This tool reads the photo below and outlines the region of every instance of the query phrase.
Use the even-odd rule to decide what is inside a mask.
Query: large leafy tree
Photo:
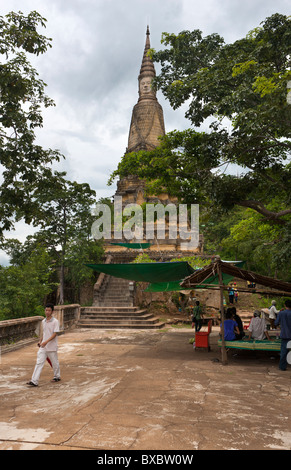
[[[111,177],[135,174],[146,179],[151,192],[164,188],[186,202],[195,202],[219,209],[228,210],[237,205],[254,209],[267,220],[280,225],[286,224],[291,210],[290,192],[291,168],[289,163],[291,147],[291,106],[287,102],[287,84],[291,76],[290,67],[291,19],[283,15],[274,14],[244,38],[231,44],[225,44],[223,39],[217,33],[203,38],[201,31],[184,31],[177,35],[164,33],[162,41],[167,48],[158,52],[152,51],[153,59],[161,64],[161,71],[155,82],[155,86],[161,89],[174,109],[187,102],[186,116],[194,127],[184,131],[171,132],[162,139],[160,147],[153,151],[126,155]],[[276,207],[269,208],[270,196],[279,198]],[[202,132],[197,128],[211,121],[208,132]],[[236,169],[235,173],[230,170],[233,164]]]
[[[49,184],[51,180],[57,178],[52,174],[51,163],[55,160],[59,160],[61,156],[58,151],[49,149],[46,150],[36,144],[35,130],[43,126],[42,108],[52,106],[53,102],[45,93],[45,83],[38,77],[38,73],[32,66],[27,57],[29,54],[35,55],[44,54],[51,45],[51,39],[47,38],[38,32],[39,27],[45,27],[46,20],[34,10],[26,16],[21,13],[10,13],[4,17],[0,16],[0,160],[2,175],[0,182],[0,238],[3,234],[3,230],[10,230],[15,220],[22,218],[29,224],[34,220],[37,205],[36,198],[39,183],[45,181]]]
[[[86,268],[85,263],[95,262],[103,256],[102,242],[96,242],[91,235],[91,227],[94,221],[94,217],[91,212],[95,199],[95,191],[90,188],[88,184],[66,181],[64,173],[57,173],[58,181],[52,186],[48,185],[41,187],[37,198],[38,208],[37,218],[39,222],[38,230],[34,235],[30,235],[23,244],[14,239],[9,239],[4,242],[4,248],[10,257],[10,263],[15,266],[22,266],[27,264],[37,247],[40,246],[45,249],[58,272],[60,291],[59,304],[65,303],[65,279],[67,278],[72,288],[76,290],[92,276],[92,270]]]
[[[46,242],[51,251],[55,254],[57,263],[60,269],[60,304],[64,303],[64,292],[65,270],[68,252],[71,258],[78,252],[76,246],[89,241],[91,229],[94,220],[90,210],[95,202],[96,192],[92,190],[88,184],[82,184],[75,182],[70,182],[64,178],[65,174],[56,172],[58,180],[53,186],[47,185],[43,186],[37,196],[38,212],[38,218],[41,228],[37,236]]]
[[[1,271],[4,277],[8,272],[13,274],[13,282],[7,282],[3,288],[7,293],[16,284],[22,283],[20,273],[30,269],[35,250],[41,247],[58,268],[60,273],[60,303],[64,302],[64,290],[65,268],[70,262],[74,272],[71,281],[78,286],[83,282],[89,270],[80,266],[92,257],[99,257],[102,251],[101,246],[90,239],[90,232],[93,221],[90,211],[96,193],[86,184],[79,184],[65,179],[65,174],[52,170],[52,163],[63,157],[57,150],[44,149],[36,143],[36,130],[43,125],[42,111],[44,107],[54,106],[53,102],[45,93],[46,84],[41,80],[29,61],[27,56],[44,54],[51,45],[51,40],[38,32],[46,25],[46,20],[35,10],[26,16],[20,12],[16,13],[12,12],[4,17],[0,17],[0,168],[2,172],[0,179],[0,240],[2,247],[10,254],[12,266]],[[16,240],[4,240],[4,231],[13,228],[14,222],[22,218],[28,223],[38,227],[39,231],[27,239],[24,245]],[[38,277],[37,272],[31,270],[31,282]],[[39,270],[48,270],[46,265]],[[26,292],[30,291],[28,283]],[[19,274],[19,282],[15,281]]]
[[[237,207],[228,213],[221,214],[219,218],[214,216],[214,214],[208,214],[203,218],[203,213],[200,228],[204,235],[204,250],[209,254],[219,253],[223,259],[234,259],[245,260],[247,269],[273,277],[278,277],[287,281],[291,280],[291,225],[289,221],[284,227],[278,224],[271,224],[257,212],[247,208]],[[275,199],[267,206],[271,210],[278,204]]]
[[[30,253],[29,259],[23,260],[17,264],[4,267],[0,267],[0,320],[43,314],[43,303],[47,295],[53,291],[56,286],[52,281],[52,277],[53,263],[45,247],[36,244]]]

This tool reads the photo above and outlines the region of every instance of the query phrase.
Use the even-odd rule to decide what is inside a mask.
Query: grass
[[[176,329],[181,328],[186,328],[191,329],[191,324],[174,324],[170,326],[173,328],[178,328]]]

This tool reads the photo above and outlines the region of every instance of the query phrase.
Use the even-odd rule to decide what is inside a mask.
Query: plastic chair
[[[244,331],[245,330],[248,330],[249,326],[250,326],[251,320],[250,320],[248,324],[243,326]]]
[[[212,320],[209,320],[208,323],[208,329],[206,332],[202,332],[200,331],[195,333],[195,350],[198,348],[207,348],[209,352],[210,351],[209,336],[211,332],[212,328]]]

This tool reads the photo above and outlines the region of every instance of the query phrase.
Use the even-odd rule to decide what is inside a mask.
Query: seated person
[[[269,341],[270,339],[267,329],[265,319],[260,317],[260,312],[259,310],[255,310],[253,318],[251,320],[248,330],[249,334],[249,338],[248,339],[263,340],[267,338]]]
[[[224,321],[224,337],[225,341],[233,341],[237,339],[236,336],[240,334],[240,333],[237,322],[232,318],[232,313],[231,309],[227,309],[226,315],[226,319]],[[222,337],[222,323],[220,326],[220,334]]]
[[[237,314],[235,306],[231,308],[233,318],[236,322],[238,326],[239,332],[240,332],[238,336],[236,333],[236,338],[237,340],[241,340],[245,335],[245,334],[242,321],[239,315]]]

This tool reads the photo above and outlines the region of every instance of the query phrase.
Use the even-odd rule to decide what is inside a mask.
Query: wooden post
[[[219,281],[220,295],[220,301],[221,321],[221,330],[222,336],[221,341],[222,339],[221,350],[221,356],[222,364],[225,365],[228,363],[227,358],[227,354],[225,345],[224,332],[224,323],[225,317],[224,312],[223,291],[224,289],[223,280],[221,268],[219,260],[217,263],[217,269]]]

